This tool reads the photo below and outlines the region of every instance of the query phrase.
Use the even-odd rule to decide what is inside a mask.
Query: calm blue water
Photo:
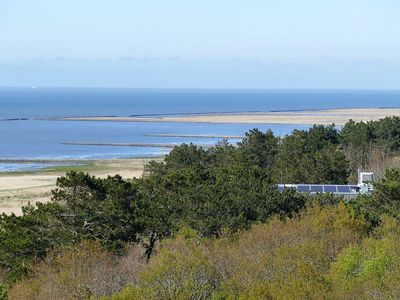
[[[101,158],[153,156],[168,153],[168,149],[154,148],[121,147],[66,145],[61,143],[68,142],[139,143],[177,143],[190,142],[202,144],[214,144],[218,139],[163,137],[146,136],[150,134],[185,134],[194,135],[198,134],[219,135],[242,135],[250,129],[256,127],[262,130],[272,129],[277,135],[283,135],[291,132],[294,128],[305,129],[309,126],[276,125],[156,123],[78,122],[33,120],[35,118],[41,118],[67,116],[123,116],[183,113],[262,111],[317,109],[326,108],[400,107],[400,91],[375,92],[371,91],[271,91],[163,90],[105,89],[28,89],[0,88],[0,158],[30,159],[37,158],[55,159],[74,158]],[[0,164],[0,171],[31,169],[40,167],[42,165]],[[9,121],[10,119],[29,119]]]
[[[316,109],[329,108],[380,107],[400,107],[400,91],[295,91],[231,90],[185,90],[105,89],[45,89],[41,88],[35,89],[27,88],[23,89],[7,88],[0,88],[0,119],[11,118],[61,116],[109,116],[115,115],[124,116],[146,114],[182,113],[199,112],[263,111]]]

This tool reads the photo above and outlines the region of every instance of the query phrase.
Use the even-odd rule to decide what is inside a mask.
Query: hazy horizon
[[[140,87],[118,86],[35,86],[37,85],[32,86],[28,85],[24,86],[20,85],[10,86],[4,86],[0,85],[0,89],[24,89],[31,90],[29,89],[56,90],[58,89],[63,90],[92,90],[100,89],[109,90],[122,90],[153,91],[202,91],[209,91],[222,92],[226,91],[249,92],[264,92],[313,92],[334,92],[379,92],[400,92],[400,88],[256,88],[234,87],[230,88],[220,87],[153,87]]]
[[[52,87],[166,88],[239,89],[293,89],[384,90],[399,89],[400,67],[400,22],[398,14],[400,3],[393,0],[376,1],[364,0],[325,2],[314,0],[296,1],[292,0],[272,1],[252,0],[245,3],[223,0],[218,2],[206,0],[196,4],[181,0],[142,2],[138,1],[118,0],[112,2],[100,0],[79,1],[75,0],[59,3],[52,1],[5,0],[0,3],[0,42],[3,46],[0,52],[0,86],[17,87],[41,86]]]

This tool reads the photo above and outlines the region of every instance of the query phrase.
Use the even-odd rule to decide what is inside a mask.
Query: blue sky
[[[0,0],[0,86],[64,86],[222,88],[347,88],[400,89],[400,2],[396,0],[274,0],[203,0],[199,1],[177,0],[159,1],[113,0],[71,0],[65,1],[43,0]]]

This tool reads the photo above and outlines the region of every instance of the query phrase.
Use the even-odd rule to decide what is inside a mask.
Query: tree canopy
[[[45,276],[70,276],[68,264],[78,265],[80,261],[74,253],[91,249],[101,257],[108,268],[123,268],[108,265],[110,259],[123,259],[132,245],[142,251],[148,266],[121,294],[116,293],[115,299],[129,299],[133,297],[174,298],[255,299],[262,298],[283,299],[289,297],[318,298],[325,294],[337,298],[346,298],[346,290],[365,298],[375,291],[383,297],[396,297],[397,291],[389,277],[398,275],[391,265],[398,255],[396,245],[400,215],[400,170],[395,168],[382,172],[381,180],[375,182],[373,195],[361,196],[346,204],[331,195],[306,195],[287,190],[281,193],[276,188],[277,183],[324,183],[341,184],[353,182],[356,169],[377,166],[382,170],[382,160],[392,163],[400,148],[400,119],[395,117],[367,123],[350,121],[341,130],[334,126],[314,126],[308,130],[296,130],[284,137],[277,137],[270,131],[251,130],[236,146],[224,140],[207,150],[192,144],[184,144],[176,147],[160,162],[152,162],[146,165],[142,178],[123,179],[119,175],[100,179],[81,172],[69,172],[58,180],[50,202],[24,207],[22,216],[0,215],[0,300],[8,289],[10,295],[20,295],[43,282],[53,282],[58,291],[62,289],[59,284],[41,277],[37,270],[39,265],[47,270]],[[79,291],[84,297],[109,295],[115,291],[111,286],[109,292]],[[81,271],[88,276],[94,269],[89,265]],[[62,259],[63,253],[72,259],[68,263]],[[18,294],[13,287],[24,289]],[[92,282],[84,277],[83,282]]]

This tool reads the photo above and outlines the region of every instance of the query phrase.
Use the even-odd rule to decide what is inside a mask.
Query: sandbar
[[[363,121],[365,122],[379,119],[391,116],[400,116],[400,108],[364,108],[362,109],[340,109],[293,111],[263,112],[220,113],[196,115],[171,116],[157,117],[70,117],[60,118],[57,120],[80,121],[102,121],[125,122],[169,122],[192,123],[224,123],[247,124],[265,124],[310,125],[316,124],[325,125],[335,124],[338,125],[343,125],[351,119],[357,122]]]

